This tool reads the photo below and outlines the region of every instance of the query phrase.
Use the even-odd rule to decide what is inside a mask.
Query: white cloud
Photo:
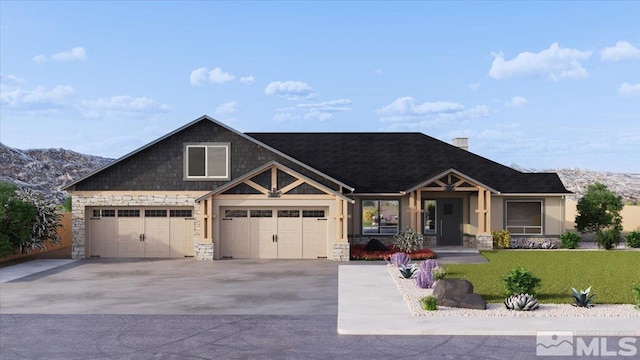
[[[80,61],[86,61],[87,57],[86,50],[82,47],[74,47],[69,51],[52,54],[48,57],[46,55],[40,54],[33,57],[32,60],[37,63],[43,63],[47,61],[47,60],[63,62]]]
[[[471,83],[468,85],[469,89],[473,91],[477,91],[480,87],[480,83],[476,82],[475,83]]]
[[[559,81],[565,79],[573,79],[584,78],[589,75],[580,62],[587,59],[591,56],[591,52],[567,48],[561,48],[557,43],[553,43],[549,48],[538,53],[525,52],[518,54],[513,60],[505,60],[503,53],[494,53],[495,58],[490,69],[489,74],[492,78],[499,80],[507,79],[530,78],[547,78],[553,81]]]
[[[250,75],[250,76],[240,78],[240,82],[244,83],[245,84],[253,84],[255,81],[254,77]]]
[[[527,103],[527,99],[525,97],[519,96],[514,96],[510,101],[506,102],[505,101],[505,106],[515,108],[520,107],[526,104]]]
[[[273,120],[280,123],[283,122],[291,121],[295,121],[300,119],[300,116],[289,112],[278,112],[273,116]]]
[[[297,100],[308,99],[313,98],[314,94],[312,88],[307,84],[303,82],[297,81],[276,81],[268,84],[264,91],[268,95],[277,95],[285,99],[290,100]]]
[[[195,86],[203,85],[208,83],[217,84],[222,84],[233,80],[236,77],[226,72],[224,72],[219,66],[210,71],[205,67],[201,67],[192,71],[190,77],[190,85]]]
[[[383,70],[381,68],[377,68],[374,70],[374,74],[378,75],[382,74]]]
[[[63,62],[74,61],[86,61],[87,58],[86,54],[86,50],[82,47],[74,47],[71,51],[65,52],[56,53],[51,55],[50,58],[53,61],[59,61]]]
[[[32,60],[33,61],[39,64],[43,63],[47,61],[47,57],[45,55],[41,54],[40,54],[33,57]]]
[[[4,89],[7,88],[7,89],[16,87],[25,83],[26,81],[11,74],[7,75],[0,74],[0,89]]]
[[[614,61],[634,59],[640,59],[640,49],[636,48],[631,44],[625,41],[618,41],[614,47],[608,47],[604,48],[601,52],[601,59],[607,61]]]
[[[311,120],[328,121],[334,119],[336,113],[347,112],[352,110],[349,106],[353,102],[348,99],[337,99],[318,103],[308,103],[298,104],[295,106],[276,109],[276,113],[273,118],[277,122],[292,121],[301,120],[299,119]]]
[[[311,104],[306,103],[304,104],[297,104],[296,107],[301,108],[307,108],[316,110],[320,111],[333,112],[349,111],[352,110],[346,106],[349,105],[353,102],[348,99],[339,99],[319,103]]]
[[[13,108],[23,108],[31,110],[39,110],[55,108],[60,106],[64,106],[69,104],[71,98],[74,93],[73,87],[68,85],[59,85],[50,90],[44,87],[39,86],[32,90],[17,89],[9,91],[2,91],[0,94],[0,103]]]
[[[228,115],[235,114],[239,112],[238,103],[234,101],[230,101],[232,102],[227,102],[219,105],[215,110],[215,114],[220,115]]]
[[[381,108],[376,111],[380,116],[380,122],[397,123],[391,128],[411,128],[409,129],[432,127],[444,122],[449,122],[459,120],[472,120],[490,115],[491,111],[489,107],[483,105],[479,105],[471,108],[467,108],[463,105],[458,103],[442,101],[419,103],[412,97],[402,97]]]
[[[634,84],[627,83],[623,83],[619,88],[618,91],[619,95],[627,97],[640,96],[640,83]]]
[[[82,101],[80,107],[86,117],[94,117],[113,114],[115,113],[132,115],[142,113],[148,114],[151,113],[161,113],[168,112],[172,109],[170,105],[163,104],[149,97],[133,97],[126,95],[122,96],[114,96],[110,98],[103,98],[95,100]]]

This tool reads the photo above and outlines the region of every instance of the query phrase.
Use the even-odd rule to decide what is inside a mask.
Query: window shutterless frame
[[[183,156],[184,166],[184,180],[193,180],[200,181],[204,180],[219,181],[225,181],[230,180],[230,143],[186,143],[184,146]]]
[[[505,228],[513,235],[544,235],[544,201],[541,199],[515,199],[513,200],[505,200],[505,216],[504,220]]]

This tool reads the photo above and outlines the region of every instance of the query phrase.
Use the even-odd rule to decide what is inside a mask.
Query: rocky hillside
[[[45,193],[61,202],[68,196],[67,192],[60,190],[63,185],[80,178],[89,173],[113,161],[112,159],[82,154],[64,149],[46,149],[20,150],[12,148],[0,143],[0,181],[11,183]]]
[[[625,203],[629,203],[639,204],[640,200],[640,174],[617,173],[596,171],[577,169],[552,169],[540,170],[524,168],[513,163],[510,167],[523,172],[556,172],[567,189],[575,193],[571,198],[578,200],[586,191],[587,186],[596,182],[604,183],[612,191],[622,197]]]
[[[82,154],[64,149],[46,149],[20,150],[12,148],[0,143],[0,181],[12,183],[35,190],[44,192],[62,202],[68,195],[61,187],[84,176],[89,173],[112,162],[112,159]],[[554,169],[540,170],[525,168],[512,163],[512,168],[525,172],[557,172],[567,189],[577,194],[573,198],[577,199],[583,195],[588,185],[597,182],[603,183],[616,193],[622,196],[625,202],[639,203],[640,199],[640,174],[630,174],[592,171],[577,169]]]

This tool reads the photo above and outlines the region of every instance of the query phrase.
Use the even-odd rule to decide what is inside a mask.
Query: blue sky
[[[471,151],[501,163],[541,169],[569,167],[640,174],[640,2],[364,2],[124,2],[1,1],[0,6],[0,71],[2,75],[0,98],[0,142],[20,149],[53,147],[117,158],[205,114],[244,132],[277,131],[281,132],[398,131],[421,132],[448,142],[455,137],[468,137]],[[362,149],[368,153],[385,149]]]

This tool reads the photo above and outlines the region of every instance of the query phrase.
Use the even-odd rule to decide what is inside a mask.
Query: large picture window
[[[362,234],[386,234],[393,235],[398,233],[399,223],[399,200],[362,200]]]
[[[185,179],[201,179],[226,180],[230,180],[230,154],[229,150],[230,144],[226,143],[222,144],[217,143],[215,144],[200,144],[186,145],[185,154]]]
[[[506,200],[505,207],[506,228],[511,234],[518,235],[542,235],[543,202],[540,200]]]

